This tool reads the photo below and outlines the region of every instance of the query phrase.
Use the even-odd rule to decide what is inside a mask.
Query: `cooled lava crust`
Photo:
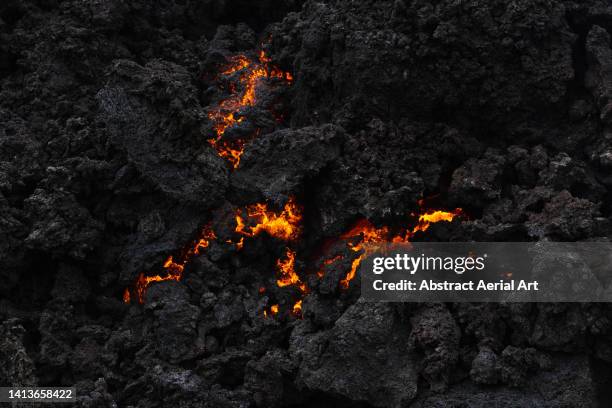
[[[359,265],[365,243],[421,241],[607,241],[612,235],[612,6],[606,0],[481,0],[245,1],[3,0],[0,4],[0,385],[75,386],[80,407],[332,408],[481,407],[608,407],[612,398],[612,306],[605,304],[476,304],[368,303],[360,301]]]

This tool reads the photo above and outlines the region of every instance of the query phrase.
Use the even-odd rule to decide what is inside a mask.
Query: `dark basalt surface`
[[[435,196],[441,208],[463,207],[469,218],[434,225],[417,240],[608,240],[612,233],[612,7],[606,0],[338,1],[237,1],[5,0],[0,3],[0,385],[77,386],[80,407],[382,407],[606,407],[612,399],[612,308],[607,304],[370,304],[359,301],[358,278],[346,292],[337,287],[351,261],[335,265],[321,281],[304,276],[312,291],[304,299],[302,320],[288,313],[296,289],[274,286],[274,264],[284,245],[264,236],[249,240],[241,253],[221,239],[187,266],[183,280],[151,285],[144,305],[122,303],[122,291],[143,271],[157,271],[165,258],[186,245],[205,223],[212,222],[220,237],[230,239],[234,207],[265,201],[281,207],[293,194],[304,207],[303,234],[298,244],[300,270],[308,270],[324,241],[338,236],[361,216],[378,225],[400,225],[422,196]],[[212,126],[206,113],[224,95],[215,79],[229,56],[256,52],[263,44],[274,64],[294,75],[291,87],[258,97],[264,101],[245,113],[248,126],[265,130],[247,146],[240,167],[233,172],[208,144]],[[278,316],[264,318],[263,309],[273,297],[282,306]],[[272,120],[268,107],[284,111],[284,122]]]

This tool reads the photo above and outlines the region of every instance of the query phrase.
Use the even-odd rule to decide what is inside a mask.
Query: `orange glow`
[[[238,242],[237,244],[236,242],[236,247],[239,251],[240,250],[243,248],[244,244],[244,237],[241,237],[239,241]]]
[[[432,224],[440,222],[450,222],[456,217],[462,214],[462,210],[458,208],[453,211],[429,210],[419,216],[417,223],[412,229],[402,229],[397,235],[392,235],[390,229],[385,226],[378,228],[365,219],[359,221],[347,232],[340,237],[343,239],[348,239],[356,237],[361,237],[357,243],[349,241],[348,246],[355,252],[360,253],[352,262],[350,271],[346,275],[339,283],[342,288],[347,289],[351,280],[355,277],[358,267],[367,254],[364,251],[364,245],[370,243],[380,243],[384,242],[399,243],[409,242],[415,233],[419,231],[426,231]],[[339,258],[338,257],[323,262],[325,265],[333,262]],[[419,200],[419,206],[424,205],[425,200]],[[322,270],[318,274],[319,277],[323,277]]]
[[[259,55],[259,60],[261,64],[267,64],[271,62],[271,59],[266,55],[264,50],[260,50]]]
[[[236,233],[242,235],[235,246],[239,251],[243,247],[245,237],[254,237],[265,231],[269,235],[288,242],[297,239],[301,231],[302,210],[296,203],[292,196],[282,210],[277,212],[270,210],[266,204],[253,204],[237,211],[236,218]],[[169,256],[162,266],[164,273],[149,276],[142,273],[138,276],[134,286],[134,292],[140,303],[144,303],[144,299],[147,288],[153,283],[172,280],[181,281],[185,266],[193,257],[202,253],[204,249],[208,248],[212,240],[217,238],[210,226],[207,226],[193,243],[177,257]],[[287,279],[292,280],[299,279],[293,270],[293,266],[295,258],[295,253],[291,252],[292,259],[284,261],[279,280],[279,285]],[[129,301],[130,292],[127,288],[123,297]],[[300,281],[298,286],[303,292],[307,288]]]
[[[193,252],[196,256],[200,254],[202,250],[209,247],[211,241],[216,239],[216,236],[213,230],[208,225],[203,231],[200,237],[193,248]]]
[[[264,232],[271,236],[288,243],[284,255],[276,261],[277,276],[276,285],[281,288],[291,286],[298,288],[302,294],[291,307],[290,311],[294,316],[301,317],[304,296],[309,293],[309,289],[296,272],[296,252],[291,248],[291,244],[298,239],[302,231],[302,209],[296,202],[294,196],[290,198],[281,210],[270,209],[266,203],[257,203],[237,210],[235,217],[235,233],[241,237],[235,244],[232,239],[225,241],[234,245],[238,250],[243,247],[245,238],[253,238]],[[366,219],[359,220],[346,232],[338,238],[344,241],[354,254],[352,258],[350,269],[339,283],[340,288],[347,289],[354,278],[361,262],[367,255],[367,243],[398,243],[409,242],[415,233],[428,230],[434,223],[451,221],[463,214],[461,209],[449,211],[422,208],[419,216],[412,214],[416,222],[410,227],[402,227],[376,226]],[[152,283],[182,279],[186,265],[193,257],[202,253],[217,237],[210,226],[206,226],[195,241],[180,253],[168,257],[163,264],[162,273],[150,276],[140,273],[134,285],[133,292],[127,287],[123,294],[123,302],[130,303],[132,295],[144,304],[145,292]],[[325,267],[345,259],[344,255],[337,255],[322,261],[317,276],[323,279]],[[264,317],[278,315],[280,305],[274,304],[264,310]],[[266,292],[266,288],[262,286],[257,289],[261,295]],[[425,201],[420,201],[419,205],[423,206]]]
[[[236,223],[236,233],[240,234],[247,237],[254,237],[265,231],[270,235],[285,241],[293,241],[298,237],[301,231],[300,223],[302,218],[302,213],[301,209],[295,202],[294,198],[290,198],[280,213],[277,213],[269,209],[267,205],[259,203],[251,205],[246,208],[246,218],[242,210],[238,210],[235,217]]]
[[[262,67],[256,67],[246,76],[246,80],[243,82],[245,90],[240,100],[239,105],[241,107],[251,106],[255,105],[256,100],[255,93],[257,84],[260,78],[267,78],[268,74],[267,70]]]
[[[236,233],[242,235],[235,246],[239,251],[243,247],[245,237],[254,237],[265,231],[269,235],[288,242],[297,239],[301,231],[302,210],[296,203],[292,196],[282,210],[277,212],[270,210],[266,204],[253,204],[237,211],[236,218]],[[153,283],[173,280],[179,282],[182,278],[185,266],[193,257],[202,253],[204,249],[208,248],[212,240],[216,239],[216,235],[209,225],[203,229],[198,239],[176,257],[170,255],[163,264],[163,273],[149,276],[141,273],[136,280],[134,287],[134,292],[140,303],[144,303],[144,299],[147,288]],[[298,277],[293,270],[296,253],[292,252],[287,255],[293,258],[281,261],[283,266],[279,280],[280,287],[285,280],[299,282],[298,286],[302,291],[306,291],[306,286],[300,282]],[[130,292],[127,288],[123,295],[124,301],[129,302]]]
[[[221,72],[222,75],[227,76],[248,67],[252,62],[243,55],[238,55],[230,58],[231,64],[228,68]]]
[[[269,314],[268,311],[264,309],[264,317],[266,317],[266,319],[269,315],[273,316],[277,314],[278,314],[279,309],[279,305],[277,304],[275,304],[270,306],[270,310]]]
[[[444,221],[445,222],[450,222],[457,216],[462,214],[462,209],[456,209],[451,212],[436,210],[428,212],[419,216],[417,225],[413,228],[412,232],[413,234],[419,231],[426,231],[431,224]]]
[[[302,309],[302,302],[304,302],[300,299],[294,304],[292,310],[293,314],[298,315],[298,316],[301,315]]]
[[[203,249],[207,248],[212,240],[216,239],[214,232],[209,226],[205,226],[199,237],[176,261],[173,256],[169,256],[163,264],[164,274],[148,276],[141,272],[135,283],[135,292],[138,298],[139,303],[144,303],[144,299],[147,289],[152,283],[172,280],[177,281],[181,280],[185,266],[191,259],[195,255],[199,255]],[[127,288],[126,291],[129,297],[129,291]],[[125,291],[124,293],[124,302],[125,300]]]
[[[355,223],[355,225],[348,231],[341,236],[342,239],[346,239],[362,235],[362,242],[380,242],[389,232],[388,227],[376,228],[370,221],[366,219],[362,219]]]
[[[217,152],[218,155],[230,162],[234,169],[238,167],[247,140],[241,140],[225,141],[223,137],[227,129],[237,125],[245,119],[239,114],[244,108],[255,105],[257,101],[257,86],[261,80],[273,78],[283,80],[289,84],[294,80],[291,74],[271,65],[271,60],[262,49],[259,54],[259,62],[254,61],[243,55],[238,55],[231,58],[229,66],[221,72],[221,76],[226,77],[239,73],[238,80],[240,86],[230,86],[230,96],[220,102],[218,106],[208,113],[209,119],[213,122],[213,126],[216,136],[208,141]],[[242,92],[235,91],[238,87]]]
[[[344,239],[347,239],[360,236],[360,240],[356,243],[349,243],[349,247],[356,252],[361,252],[352,262],[350,271],[347,274],[340,282],[340,286],[345,289],[349,287],[349,283],[355,276],[358,268],[366,253],[362,251],[365,244],[370,243],[384,242],[389,240],[389,228],[385,227],[377,228],[367,220],[364,219],[357,222],[353,228],[340,237]]]
[[[285,258],[277,260],[277,266],[280,276],[276,283],[280,287],[291,286],[295,286],[299,288],[301,292],[305,293],[307,289],[305,284],[301,282],[301,280],[295,271],[295,260],[296,252],[288,248],[286,250]]]
[[[321,268],[317,271],[317,275],[319,279],[323,278],[324,274],[324,267],[328,265],[332,264],[344,258],[343,257],[342,255],[338,255],[334,257],[329,259],[324,259],[322,263]]]

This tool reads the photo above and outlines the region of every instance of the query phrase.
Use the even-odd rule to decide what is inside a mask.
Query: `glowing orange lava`
[[[246,137],[230,139],[226,131],[244,122],[246,109],[258,105],[258,87],[261,100],[262,86],[270,88],[276,84],[287,85],[293,83],[293,75],[273,65],[270,58],[262,49],[257,56],[237,55],[230,58],[227,67],[220,72],[218,80],[227,86],[229,95],[208,112],[208,117],[212,122],[214,133],[208,141],[220,156],[228,161],[234,169],[238,167],[246,144],[258,136],[261,128]],[[303,298],[310,290],[296,272],[296,251],[291,248],[302,232],[302,209],[292,196],[281,210],[276,210],[263,203],[253,204],[237,210],[235,215],[237,242],[227,239],[238,251],[243,248],[245,240],[265,233],[286,243],[285,255],[277,260],[277,287],[295,286],[302,293],[291,308],[291,313],[298,317],[302,315]],[[340,236],[355,254],[350,270],[340,282],[342,288],[347,289],[365,255],[365,244],[388,242],[408,242],[418,231],[425,231],[435,222],[449,222],[462,213],[460,208],[450,212],[438,210],[425,210],[426,200],[419,200],[420,212],[415,226],[411,228],[394,229],[386,226],[377,227],[367,220],[358,221],[350,230]],[[143,303],[147,289],[154,282],[181,281],[186,266],[194,257],[202,253],[217,236],[208,225],[196,240],[180,253],[168,257],[162,267],[163,271],[156,275],[139,274],[132,290],[126,288],[123,294],[123,301],[130,304],[132,297]],[[324,260],[316,276],[323,279],[325,266],[344,260],[343,254]],[[279,304],[273,304],[262,311],[265,317],[274,316],[279,313]],[[282,121],[282,113],[271,112],[277,121]],[[266,293],[266,288],[262,286],[257,289],[261,295]]]
[[[297,239],[301,231],[302,209],[295,203],[295,198],[291,197],[280,212],[269,209],[267,204],[263,203],[254,204],[242,209],[238,209],[235,216],[236,222],[235,232],[241,236],[238,242],[233,245],[239,250],[243,248],[245,238],[258,236],[263,232],[287,242]],[[203,250],[209,246],[211,241],[217,238],[211,226],[206,226],[196,240],[176,258],[172,255],[167,258],[163,265],[163,273],[154,275],[147,275],[140,273],[134,285],[134,292],[140,304],[144,303],[144,298],[147,289],[153,282],[173,281],[181,281],[185,266],[195,255],[201,254]],[[288,281],[291,285],[294,280],[301,291],[306,291],[305,285],[299,281],[298,275],[294,273],[295,252],[288,252],[287,259],[279,262],[282,267],[280,271],[279,286],[286,286],[281,283]],[[124,302],[129,303],[131,299],[131,292],[127,287],[123,295]],[[233,243],[230,239],[228,242]]]
[[[296,272],[296,251],[290,247],[299,238],[301,231],[302,209],[296,202],[295,197],[290,197],[281,210],[273,210],[265,203],[257,203],[237,210],[235,216],[235,232],[240,238],[236,243],[230,239],[226,241],[234,245],[237,250],[242,249],[245,239],[256,237],[263,232],[287,243],[284,256],[276,261],[277,275],[276,285],[281,288],[291,286],[298,288],[301,293],[300,298],[296,300],[290,310],[295,317],[302,317],[303,297],[309,293],[309,289]],[[417,221],[412,227],[392,228],[387,226],[377,227],[366,219],[359,220],[346,232],[339,237],[355,254],[350,269],[340,283],[340,288],[347,289],[354,278],[361,262],[367,255],[366,244],[375,243],[398,243],[409,242],[416,232],[428,230],[432,224],[440,222],[450,222],[463,213],[461,209],[451,211],[424,209],[425,202],[420,200],[421,214],[411,214]],[[169,256],[163,264],[163,273],[150,276],[141,273],[135,282],[133,292],[126,288],[123,295],[123,302],[130,303],[132,294],[143,304],[147,288],[153,283],[182,279],[185,266],[193,257],[202,253],[216,237],[211,227],[207,225],[198,238],[177,256]],[[331,258],[323,260],[317,276],[323,279],[325,266],[333,264],[344,259],[344,255],[337,255]],[[265,318],[279,314],[279,304],[274,304],[263,310]],[[262,286],[258,288],[260,294],[266,293],[266,288]]]
[[[352,262],[350,271],[347,274],[340,282],[340,286],[345,289],[348,288],[350,282],[354,277],[358,268],[366,253],[362,251],[364,244],[371,243],[386,242],[384,241],[395,242],[394,239],[402,239],[398,236],[390,239],[389,234],[389,228],[385,227],[377,228],[367,220],[364,219],[357,222],[353,228],[341,236],[342,239],[347,239],[360,236],[360,240],[356,243],[349,242],[349,247],[354,251],[360,253]]]
[[[230,87],[230,96],[220,102],[218,106],[207,113],[217,136],[208,140],[220,156],[229,161],[233,168],[237,168],[247,140],[240,139],[229,141],[223,139],[226,130],[242,122],[244,118],[239,115],[244,108],[255,105],[257,101],[257,87],[260,80],[273,78],[283,80],[287,83],[294,81],[291,74],[271,65],[271,60],[262,49],[259,54],[259,63],[243,55],[234,56],[230,60],[230,65],[221,73],[221,77],[230,77],[237,73],[239,86]]]
[[[212,240],[217,239],[210,226],[206,226],[201,233],[199,237],[176,261],[172,255],[167,258],[163,265],[165,273],[156,275],[148,276],[141,272],[138,277],[134,286],[134,290],[140,304],[144,303],[144,297],[147,289],[151,283],[156,282],[168,281],[172,280],[177,281],[181,280],[185,266],[194,255],[200,254],[203,249],[207,248]],[[129,289],[126,288],[123,299],[125,303],[130,303],[130,298]]]
[[[249,59],[242,55],[238,55],[230,58],[231,63],[225,70],[220,73],[223,75],[228,76],[243,69],[248,67],[252,63]]]
[[[412,233],[413,234],[419,231],[425,231],[429,228],[431,224],[439,222],[450,222],[457,216],[462,215],[462,210],[458,208],[451,212],[438,210],[434,210],[421,215],[419,217],[417,225],[413,228]]]
[[[302,283],[300,278],[295,271],[295,260],[296,252],[288,248],[286,250],[285,259],[282,258],[277,261],[277,266],[280,276],[276,283],[280,287],[291,286],[295,286],[299,288],[301,292],[305,293],[307,290],[306,285]]]
[[[462,214],[462,209],[456,209],[453,211],[429,210],[419,216],[417,223],[412,229],[404,229],[393,235],[388,227],[385,226],[378,228],[365,219],[359,221],[347,232],[340,237],[345,240],[351,238],[360,237],[356,243],[349,240],[348,244],[352,251],[359,253],[355,259],[353,259],[350,270],[340,282],[340,286],[345,289],[349,288],[350,281],[355,277],[358,267],[367,254],[364,251],[365,244],[372,243],[380,243],[384,242],[399,243],[409,242],[416,232],[421,231],[425,231],[433,224],[439,222],[450,222],[457,216]],[[334,262],[329,260],[323,262],[324,266]],[[418,204],[423,205],[424,201],[420,200]],[[317,274],[322,277],[321,273]]]
[[[293,241],[298,237],[301,231],[301,225],[302,213],[301,209],[296,203],[293,197],[288,200],[283,209],[280,213],[270,210],[266,204],[259,203],[248,206],[245,210],[238,210],[235,217],[236,223],[236,227],[235,232],[246,237],[254,237],[265,231],[271,236],[278,238],[284,241]]]
[[[278,314],[279,309],[279,305],[277,304],[275,304],[270,307],[270,311],[268,314],[268,311],[264,309],[264,317],[268,317],[270,315],[274,316],[274,315]]]
[[[298,316],[301,315],[302,309],[302,304],[303,300],[300,299],[293,305],[292,310],[293,314]]]

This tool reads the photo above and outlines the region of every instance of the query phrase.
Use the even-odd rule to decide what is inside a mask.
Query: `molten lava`
[[[264,232],[271,236],[287,243],[284,256],[277,260],[277,286],[281,288],[292,286],[298,288],[301,294],[300,298],[296,300],[290,310],[294,316],[301,317],[304,296],[309,293],[309,289],[296,272],[296,251],[291,247],[301,234],[302,209],[296,202],[294,196],[290,198],[281,210],[273,210],[265,203],[257,203],[237,210],[235,217],[235,233],[240,237],[238,241],[226,240],[239,250],[243,247],[245,239],[255,238]],[[424,209],[424,201],[419,201],[422,211],[420,215],[412,214],[416,219],[416,223],[413,227],[391,228],[387,226],[377,227],[366,219],[359,220],[353,227],[339,237],[355,254],[350,269],[340,283],[340,287],[346,289],[354,278],[361,261],[367,256],[365,245],[372,243],[398,243],[409,242],[416,232],[427,230],[432,224],[439,222],[450,222],[462,213],[461,208],[450,211]],[[136,296],[139,302],[143,303],[147,288],[153,283],[173,280],[181,281],[186,264],[194,257],[202,253],[216,237],[211,227],[207,225],[198,238],[177,256],[170,255],[163,264],[163,273],[151,276],[141,273],[134,284],[133,293],[127,288],[123,295],[123,301],[130,304],[132,293]],[[345,259],[342,254],[322,261],[321,269],[317,273],[318,278],[324,278],[324,267]],[[279,304],[274,304],[264,310],[264,317],[274,316],[279,313]],[[262,286],[258,290],[261,295],[266,292],[266,288]]]
[[[258,88],[263,81],[276,80],[286,85],[293,81],[292,75],[272,65],[271,60],[262,49],[256,59],[240,54],[229,59],[229,64],[220,74],[220,80],[228,84],[229,96],[208,112],[208,117],[212,121],[215,135],[208,141],[221,157],[225,158],[234,168],[238,167],[246,143],[259,135],[260,128],[245,138],[228,140],[223,138],[227,130],[243,122],[245,109],[254,106],[258,103]],[[296,272],[296,252],[290,246],[299,238],[302,228],[302,208],[297,205],[294,198],[290,198],[282,210],[276,211],[264,203],[253,204],[236,211],[235,220],[236,224],[235,231],[240,240],[234,242],[231,238],[226,241],[234,245],[237,250],[241,250],[246,239],[254,238],[264,232],[271,236],[287,243],[285,255],[276,261],[277,273],[277,287],[295,286],[301,291],[301,297],[292,306],[291,313],[301,317],[303,298],[310,290]],[[350,270],[340,282],[341,288],[348,288],[350,282],[355,276],[358,267],[365,256],[365,245],[369,243],[394,242],[408,242],[417,231],[425,231],[434,223],[451,221],[462,213],[460,209],[450,212],[439,210],[425,210],[427,205],[426,200],[419,200],[419,205],[422,210],[414,227],[397,230],[386,226],[376,227],[367,220],[361,220],[340,237],[356,255],[352,262]],[[202,253],[216,237],[214,231],[209,227],[205,227],[197,240],[176,256],[169,256],[163,264],[163,272],[156,275],[147,275],[141,273],[134,284],[133,292],[127,287],[123,294],[123,302],[130,303],[133,294],[143,304],[147,288],[154,282],[178,281],[182,279],[185,267],[192,258]],[[319,278],[324,278],[324,267],[345,259],[341,254],[332,258],[323,260],[320,270],[316,273]],[[264,317],[278,315],[280,305],[274,304],[264,310]],[[271,112],[278,122],[282,119],[282,115]],[[262,286],[258,289],[260,294],[266,293],[266,288]]]
[[[238,168],[245,143],[259,135],[259,129],[246,138],[229,140],[223,138],[226,130],[246,120],[242,115],[244,109],[257,104],[257,90],[260,83],[265,80],[275,79],[289,85],[293,80],[292,75],[271,64],[271,60],[262,49],[256,59],[243,55],[238,55],[230,58],[229,64],[220,74],[220,79],[229,84],[230,95],[207,113],[213,124],[215,136],[208,141],[221,157],[229,161],[234,168]],[[235,217],[236,223],[236,232],[241,238],[234,244],[239,251],[243,247],[245,238],[251,238],[259,235],[264,231],[271,236],[287,242],[296,240],[301,230],[301,209],[295,203],[294,199],[290,199],[281,212],[272,211],[266,204],[254,204],[238,211]],[[169,256],[163,266],[163,273],[151,276],[141,273],[136,280],[133,290],[139,302],[143,303],[146,290],[152,283],[172,280],[177,281],[181,280],[186,265],[194,255],[199,255],[203,249],[208,247],[211,240],[216,238],[214,232],[207,227],[199,239],[176,257]],[[279,261],[280,276],[278,281],[279,287],[295,283],[303,292],[307,289],[294,272],[295,252],[288,250],[286,259]],[[131,300],[131,291],[127,287],[123,295],[123,301],[128,304]],[[269,313],[273,315],[278,314],[278,305],[272,305]]]
[[[207,248],[212,240],[216,239],[214,232],[209,226],[206,226],[201,233],[197,240],[189,247],[183,253],[176,261],[172,255],[167,258],[163,265],[165,273],[156,275],[148,276],[141,272],[138,277],[134,286],[134,290],[137,296],[139,303],[144,303],[144,298],[147,288],[154,282],[159,282],[172,280],[177,281],[181,280],[185,266],[191,259],[195,255],[199,255],[203,249]],[[126,288],[123,299],[125,303],[130,303],[130,290]]]
[[[221,157],[230,162],[233,168],[237,168],[247,140],[241,139],[228,141],[223,139],[226,130],[242,122],[244,118],[240,115],[245,108],[256,105],[257,99],[257,87],[260,81],[266,79],[279,79],[288,84],[293,81],[292,75],[279,69],[271,64],[271,60],[262,49],[259,54],[258,63],[244,55],[235,56],[230,59],[230,65],[221,73],[221,77],[232,77],[237,74],[238,86],[231,84],[229,97],[220,101],[219,105],[209,112],[208,117],[212,121],[216,136],[208,141]],[[257,132],[253,137],[257,137]]]
[[[265,232],[271,236],[287,242],[293,241],[297,239],[301,231],[302,209],[295,203],[295,198],[291,197],[280,212],[269,209],[267,204],[263,203],[254,204],[242,209],[238,209],[236,213],[236,227],[235,231],[240,237],[239,241],[234,244],[239,251],[243,247],[245,238],[252,238]],[[163,273],[155,275],[146,275],[141,272],[134,285],[134,292],[140,303],[144,303],[144,299],[147,288],[153,283],[173,280],[179,282],[182,278],[185,266],[193,257],[202,253],[216,237],[211,227],[207,226],[203,230],[199,237],[193,242],[176,258],[172,255],[167,258],[163,265]],[[278,282],[280,287],[294,284],[303,291],[307,289],[294,271],[295,253],[287,248],[286,259],[279,260],[279,268],[280,276]],[[123,296],[123,301],[128,304],[131,300],[131,291],[126,287]]]
[[[302,304],[303,300],[300,299],[294,304],[292,308],[292,312],[296,315],[301,315],[302,309]]]
[[[297,286],[303,294],[307,291],[306,285],[302,283],[300,278],[295,271],[295,260],[296,252],[288,248],[286,250],[285,258],[277,260],[277,266],[279,273],[279,278],[277,281],[277,285],[280,287],[291,286]]]
[[[274,315],[278,314],[279,309],[279,305],[277,304],[273,304],[275,305],[271,305],[268,313],[268,310],[264,309],[263,313],[266,318],[270,316],[274,316]]]
[[[419,217],[417,225],[413,228],[412,232],[413,234],[419,231],[426,231],[432,223],[443,222],[450,222],[457,216],[462,214],[462,209],[455,209],[454,211],[450,212],[438,210],[431,211],[421,215]]]
[[[347,274],[340,282],[340,286],[345,289],[349,287],[349,282],[353,279],[360,264],[366,254],[362,251],[364,244],[370,243],[389,242],[399,242],[396,240],[403,239],[399,236],[393,237],[389,237],[389,228],[385,227],[377,228],[367,220],[365,219],[359,221],[347,232],[342,235],[340,239],[348,239],[356,237],[360,237],[359,241],[355,243],[349,241],[348,246],[354,251],[360,253],[352,262],[350,271]]]
[[[358,267],[367,254],[364,251],[365,244],[372,243],[381,243],[385,242],[394,243],[402,243],[409,242],[416,232],[421,231],[425,231],[433,224],[439,222],[450,222],[456,217],[462,214],[462,209],[455,209],[454,211],[428,210],[418,216],[417,224],[412,228],[406,228],[400,231],[396,234],[392,234],[390,228],[385,226],[378,228],[365,219],[359,221],[347,232],[342,235],[341,239],[348,240],[348,245],[352,251],[358,253],[357,257],[352,261],[351,268],[344,278],[340,282],[340,286],[345,289],[349,288],[350,281],[355,277]],[[335,258],[323,261],[323,265],[328,265],[343,257],[336,256]],[[317,276],[322,277],[322,271],[320,271]],[[423,205],[424,201],[419,201],[419,205]],[[357,243],[353,239],[358,237]]]
[[[248,206],[245,210],[238,210],[235,217],[236,223],[236,227],[235,232],[246,237],[253,237],[258,235],[265,231],[271,236],[275,237],[284,241],[293,241],[299,236],[301,229],[302,210],[295,202],[293,197],[288,200],[283,209],[280,213],[270,210],[266,204],[259,203]]]

